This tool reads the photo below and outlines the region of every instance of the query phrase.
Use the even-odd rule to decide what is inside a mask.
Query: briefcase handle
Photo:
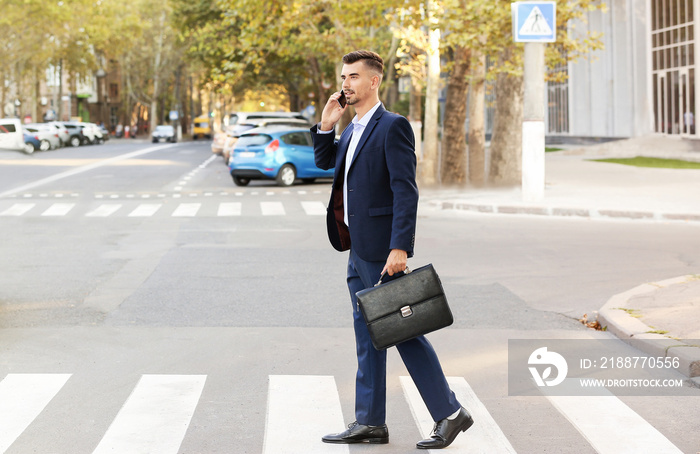
[[[381,275],[379,281],[373,286],[376,287],[382,284],[382,281],[385,277],[387,273],[387,271],[384,271]],[[404,274],[408,274],[412,272],[411,271],[407,265],[406,268],[403,272]]]

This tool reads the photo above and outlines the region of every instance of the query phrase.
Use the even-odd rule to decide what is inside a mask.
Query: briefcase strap
[[[381,275],[379,281],[373,286],[376,287],[382,284],[382,281],[385,277],[387,273],[387,271],[384,271]],[[408,266],[407,266],[405,270],[404,269],[404,274],[408,274],[412,272],[411,271]]]

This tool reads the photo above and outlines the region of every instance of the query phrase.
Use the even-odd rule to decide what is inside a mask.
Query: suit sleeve
[[[386,161],[389,172],[391,189],[393,193],[393,218],[390,248],[408,251],[410,258],[414,247],[418,200],[419,196],[416,180],[416,161],[414,135],[409,122],[403,117],[397,116],[389,128],[385,139]]]
[[[317,130],[318,125],[315,125],[310,129],[314,146],[314,153],[315,163],[317,167],[323,170],[327,170],[335,167],[337,148],[337,144],[334,133],[326,134],[319,134]]]

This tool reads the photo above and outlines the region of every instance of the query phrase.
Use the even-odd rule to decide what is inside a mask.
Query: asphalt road
[[[3,384],[28,374],[69,377],[15,435],[0,433],[0,453],[5,436],[7,453],[88,453],[119,436],[118,423],[147,377],[203,377],[204,382],[180,433],[165,432],[174,447],[139,452],[219,453],[336,452],[339,447],[316,444],[297,452],[295,436],[318,439],[326,430],[299,416],[286,420],[274,409],[292,405],[294,392],[274,394],[271,377],[333,377],[342,413],[333,430],[339,431],[353,419],[355,359],[349,312],[351,308],[344,279],[347,255],[334,252],[326,240],[323,210],[329,191],[328,181],[279,189],[273,182],[254,182],[248,187],[235,187],[219,157],[213,159],[206,142],[163,145],[124,141],[34,154],[0,152],[0,377],[0,423],[3,419]],[[508,396],[508,339],[614,339],[611,335],[586,329],[577,319],[600,308],[609,297],[646,281],[695,273],[700,262],[698,228],[681,224],[520,217],[440,212],[421,205],[413,267],[432,262],[440,274],[456,318],[454,326],[430,336],[448,376],[464,380],[492,419],[486,426],[507,447],[480,450],[473,446],[484,434],[471,430],[460,437],[452,452],[591,453],[621,452],[618,444],[653,432],[678,450],[655,449],[645,452],[698,452],[697,410],[700,397],[697,389],[681,388],[672,396],[612,397],[599,407],[590,399],[589,420],[620,422],[615,436],[607,435],[604,427],[594,427],[546,397]],[[396,353],[389,353],[388,406],[391,443],[386,446],[352,446],[351,452],[410,453],[422,434],[413,419],[419,412],[398,378],[407,374]],[[620,342],[615,348],[622,355],[641,355]],[[618,406],[632,416],[625,420],[613,411]],[[280,437],[290,441],[283,448],[275,448]],[[582,397],[574,407],[587,407]]]

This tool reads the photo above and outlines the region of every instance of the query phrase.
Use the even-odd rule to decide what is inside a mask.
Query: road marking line
[[[70,378],[71,374],[8,374],[0,383],[0,452],[5,452],[43,410]]]
[[[280,202],[260,202],[261,212],[262,210],[262,215],[267,216],[285,215],[286,213],[282,203]]]
[[[143,375],[132,393],[119,412],[95,450],[92,454],[113,453],[177,453],[201,395],[206,379],[206,375]]]
[[[302,201],[301,203],[303,208],[307,215],[325,215],[327,211],[326,206],[324,203],[317,201]]]
[[[148,217],[153,215],[161,208],[162,204],[141,204],[128,215],[130,217]]]
[[[229,203],[220,203],[218,209],[217,216],[240,216],[242,212],[242,204],[239,202],[233,202]]]
[[[201,206],[201,203],[181,203],[172,214],[173,217],[192,217],[196,215]]]
[[[583,396],[546,396],[556,409],[575,427],[599,454],[632,454],[644,452],[663,454],[682,454],[682,452],[654,427],[610,392],[609,395]],[[567,380],[557,386],[556,392],[558,393],[572,381]],[[596,388],[598,394],[601,390]]]
[[[450,387],[454,392],[459,402],[467,409],[474,419],[474,424],[467,432],[460,434],[450,446],[451,451],[489,454],[497,452],[505,454],[516,452],[486,408],[463,377],[446,377]],[[415,420],[423,436],[427,438],[431,435],[434,426],[434,422],[411,378],[407,376],[401,376],[400,380],[405,396]]]
[[[87,217],[107,217],[111,215],[121,208],[122,204],[103,204],[91,211],[86,214]]]
[[[328,433],[339,432],[345,426],[334,376],[311,376],[269,375],[269,383],[266,424],[263,450],[263,454],[299,454],[350,453],[347,445],[336,445],[321,443],[321,437]]]
[[[70,212],[75,205],[74,203],[55,203],[40,215],[43,216],[65,216],[69,212]]]
[[[1,213],[0,212],[0,216],[20,216],[26,213],[36,205],[32,203],[19,203],[13,205]]]
[[[174,146],[172,145],[164,145],[162,146],[156,146],[110,158],[94,163],[89,164],[56,174],[10,190],[0,193],[0,198],[4,197],[31,189],[75,175],[120,161],[143,155],[159,150]]]

